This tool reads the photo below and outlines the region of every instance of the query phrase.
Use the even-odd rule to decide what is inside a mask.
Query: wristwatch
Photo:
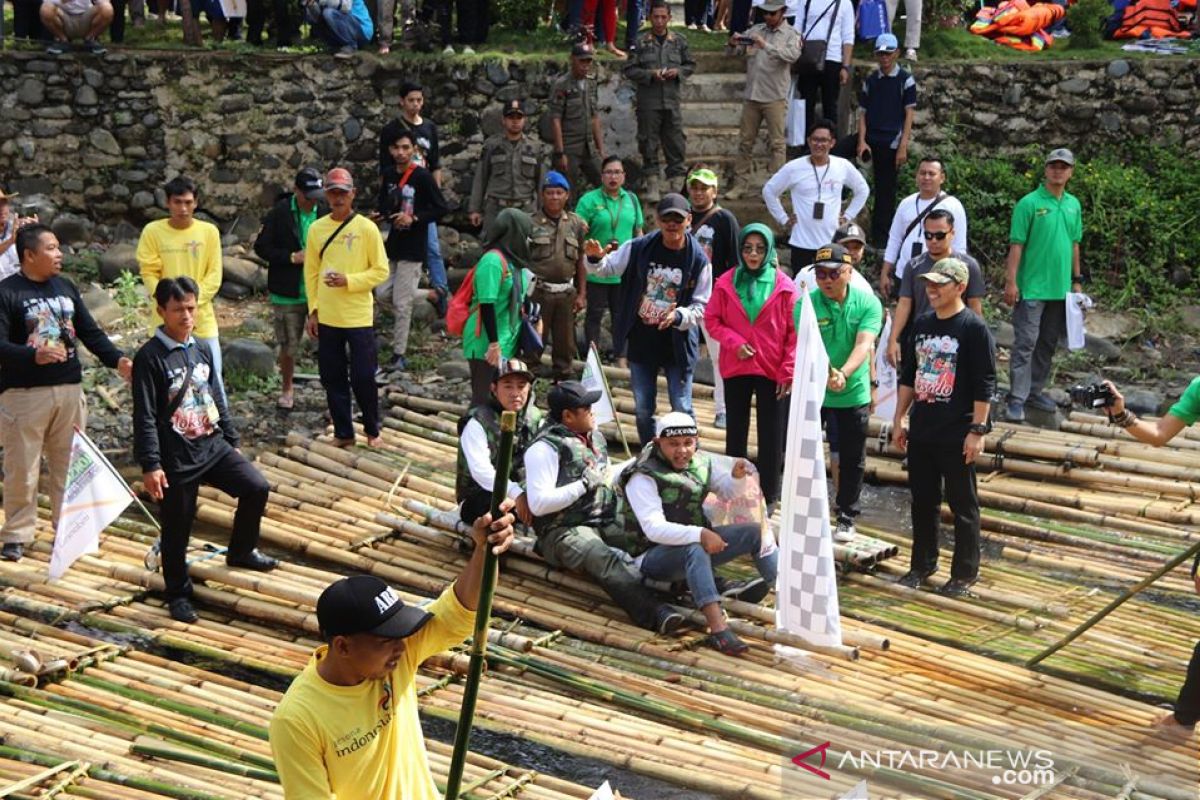
[[[972,423],[968,429],[970,433],[982,436],[988,434],[991,430],[991,425],[987,423]]]

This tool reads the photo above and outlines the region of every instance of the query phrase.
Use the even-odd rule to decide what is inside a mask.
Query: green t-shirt
[[[495,309],[497,332],[502,358],[509,358],[514,355],[518,341],[520,326],[520,309],[513,307],[513,280],[520,280],[519,273],[510,262],[505,266],[496,251],[487,251],[476,265],[471,306],[474,307],[481,303],[494,303]],[[476,308],[467,319],[463,335],[463,354],[468,359],[484,359],[489,344],[487,334]],[[518,290],[517,295],[524,294]]]
[[[1042,184],[1037,189],[1021,198],[1014,209],[1010,229],[1010,243],[1022,245],[1024,249],[1017,274],[1017,282],[1021,297],[1028,300],[1064,300],[1071,289],[1072,267],[1074,246],[1082,240],[1082,216],[1080,203],[1076,197],[1067,192],[1058,200]]]
[[[299,211],[294,195],[290,200],[291,211],[298,224],[300,249],[304,252],[306,246],[308,230],[319,214],[316,202],[308,212]],[[269,294],[271,303],[278,305],[307,305],[306,288],[306,281],[302,278],[299,285],[299,296],[294,298],[282,296],[274,293]]]
[[[1200,377],[1196,377],[1192,381],[1180,399],[1170,408],[1168,413],[1189,425],[1193,424],[1200,416]]]
[[[614,240],[620,245],[633,238],[635,231],[644,228],[644,218],[641,204],[636,195],[621,188],[616,199],[607,195],[602,188],[596,188],[582,195],[574,212],[582,218],[589,228],[588,238],[598,241],[603,247]],[[589,274],[586,280],[591,283],[616,284],[622,280],[620,276],[597,276]]]
[[[882,328],[882,307],[875,295],[850,286],[844,303],[830,300],[818,289],[810,294],[818,326],[831,366],[838,369],[849,358],[859,333],[864,331],[877,332]],[[870,400],[870,356],[852,374],[848,375],[845,388],[839,392],[826,389],[824,406],[830,408],[853,408],[868,404]]]

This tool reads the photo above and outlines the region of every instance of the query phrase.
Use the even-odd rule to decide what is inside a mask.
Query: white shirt
[[[706,306],[709,301],[712,289],[712,264],[706,264],[699,274],[690,304],[686,306],[678,306],[675,310],[682,316],[677,330],[688,330],[701,324]],[[633,244],[639,239],[631,239],[622,244],[614,251],[605,255],[599,262],[593,263],[585,258],[586,269],[590,273],[602,277],[622,275],[628,266]],[[697,240],[695,246],[704,252]],[[694,238],[690,232],[685,235]]]
[[[853,218],[862,210],[870,193],[869,185],[851,162],[841,157],[831,156],[826,166],[816,167],[811,164],[809,156],[788,161],[763,187],[762,196],[769,212],[780,225],[786,224],[788,216],[779,197],[786,191],[790,193],[796,222],[790,233],[789,244],[797,248],[816,249],[833,241],[840,217]],[[813,209],[818,200],[825,204],[822,219],[813,219]],[[851,201],[843,213],[841,207],[845,186],[852,191]]]
[[[566,508],[584,495],[587,490],[584,481],[580,479],[561,487],[557,486],[559,467],[558,451],[549,443],[543,440],[534,442],[525,452],[526,486],[527,500],[532,514],[536,517],[546,516]]]
[[[810,294],[819,288],[815,276],[815,269],[814,265],[808,265],[797,271],[793,281],[799,291]],[[866,279],[856,268],[852,268],[851,287],[861,289],[870,294],[874,295],[874,290]]]
[[[476,419],[471,419],[464,428],[460,438],[460,444],[466,460],[469,473],[477,485],[488,492],[493,490],[495,475],[495,469],[490,457],[486,434],[481,424]],[[507,497],[515,499],[525,492],[518,482],[509,480],[507,490]]]
[[[899,201],[891,225],[884,257],[884,261],[894,265],[894,276],[897,280],[902,277],[909,261],[924,250],[923,224],[913,225],[911,232],[904,236],[912,222],[933,203],[933,199],[923,200],[917,192]],[[948,194],[936,205],[936,210],[945,210],[951,213],[954,219],[954,235],[952,249],[959,252],[969,252],[967,246],[967,219],[965,209],[957,198]],[[921,245],[914,255],[913,244]]]
[[[643,532],[651,542],[661,545],[676,546],[699,543],[703,526],[679,524],[666,520],[656,482],[650,476],[639,473],[630,478],[625,488],[625,494]],[[741,479],[734,479],[730,470],[737,460],[713,459],[711,469],[710,490],[726,497],[739,489]],[[640,565],[640,558],[635,562]]]
[[[0,281],[19,271],[20,264],[17,255],[17,249],[15,240],[7,249],[0,253]],[[15,224],[15,217],[10,218],[8,226],[0,234],[0,241],[8,239],[12,234],[12,229]]]
[[[842,63],[842,49],[844,45],[853,45],[855,41],[855,10],[851,0],[812,0],[808,4],[808,16],[805,16],[805,0],[788,0],[785,16],[795,16],[793,27],[800,32],[804,41],[827,41],[825,60],[836,63]],[[836,11],[829,9],[835,2],[839,3]],[[830,31],[830,16],[835,17]]]

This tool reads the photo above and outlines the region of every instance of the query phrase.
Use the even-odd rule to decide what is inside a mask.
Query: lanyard
[[[623,193],[618,196],[618,203],[615,216],[609,205],[609,197],[605,194],[604,201],[604,208],[610,219],[612,234],[613,238],[618,238],[618,223],[623,210],[624,201],[626,197]]]
[[[816,166],[812,163],[810,157],[810,166],[812,169],[817,186],[818,195],[817,202],[822,202],[822,188],[823,182],[828,173],[829,170],[832,165],[832,160],[826,166],[824,172],[818,175]]]

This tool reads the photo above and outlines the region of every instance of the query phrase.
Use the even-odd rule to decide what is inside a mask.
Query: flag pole
[[[613,395],[603,368],[599,368],[599,374],[613,410],[613,418],[627,458],[633,458],[625,433],[620,422]],[[589,346],[592,352],[595,356],[595,361],[598,367],[600,367],[601,361],[594,342],[590,342]]]
[[[75,425],[74,430],[93,451],[108,470],[119,480],[129,493],[132,499],[144,513],[154,527],[161,533],[161,525],[139,498],[126,481],[85,432]]]

